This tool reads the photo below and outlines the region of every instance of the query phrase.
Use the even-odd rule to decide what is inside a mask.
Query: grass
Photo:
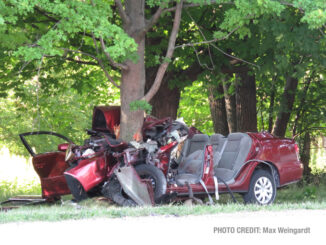
[[[274,204],[269,206],[247,205],[243,204],[241,196],[236,193],[237,204],[232,203],[228,194],[222,195],[218,203],[212,206],[202,205],[187,206],[181,205],[168,205],[153,207],[142,207],[128,208],[118,207],[107,202],[101,201],[98,198],[85,200],[78,205],[72,205],[70,201],[71,196],[65,196],[62,203],[25,206],[5,212],[0,212],[0,223],[38,221],[56,221],[76,219],[101,218],[115,218],[131,216],[133,217],[142,216],[169,215],[177,216],[211,214],[239,212],[271,211],[309,209],[326,209],[326,178],[324,176],[318,179],[318,185],[314,184],[308,184],[294,185],[278,190],[276,200]],[[39,180],[30,163],[25,160],[12,158],[8,155],[5,162],[2,156],[0,163],[0,202],[17,195],[41,195],[41,190]]]
[[[71,196],[66,196],[61,203],[30,206],[24,206],[18,209],[11,210],[7,212],[0,212],[0,223],[17,222],[42,221],[51,221],[72,220],[95,218],[118,218],[130,216],[132,217],[164,215],[171,216],[200,215],[209,214],[241,212],[268,211],[293,210],[306,209],[326,209],[326,190],[325,186],[315,189],[311,186],[300,188],[295,185],[278,191],[278,196],[275,203],[269,206],[249,205],[242,204],[241,196],[237,194],[236,197],[239,203],[232,203],[229,195],[221,195],[220,201],[216,204],[211,206],[205,205],[199,205],[187,206],[178,204],[153,207],[118,207],[98,198],[89,199],[82,202],[77,205],[70,202]]]
[[[97,201],[91,200],[76,206],[68,203],[50,205],[28,206],[23,207],[6,212],[0,212],[0,223],[38,221],[52,221],[71,220],[95,218],[118,218],[130,216],[132,217],[164,215],[171,216],[200,215],[207,214],[228,213],[245,211],[249,212],[260,211],[275,211],[286,210],[309,209],[326,209],[326,201],[321,202],[313,201],[307,201],[299,203],[281,203],[268,206],[251,205],[235,204],[231,203],[223,204],[218,204],[210,206],[202,205],[187,206],[181,205],[168,205],[153,207],[136,207],[132,208],[122,207],[118,207],[104,203],[100,203]]]

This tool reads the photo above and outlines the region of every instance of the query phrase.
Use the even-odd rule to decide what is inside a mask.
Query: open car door
[[[53,132],[43,131],[38,131],[36,132],[30,132],[24,133],[19,135],[22,142],[32,157],[33,166],[40,178],[42,190],[42,197],[48,200],[53,200],[58,198],[62,195],[71,194],[66,182],[65,178],[63,174],[65,170],[69,167],[65,160],[65,151],[69,144],[67,143],[72,143],[72,141],[66,137],[62,135]]]

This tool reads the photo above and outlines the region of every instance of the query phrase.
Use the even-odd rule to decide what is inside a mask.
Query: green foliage
[[[20,183],[16,178],[14,181],[10,180],[11,181],[1,180],[0,181],[0,202],[4,201],[11,197],[19,195],[41,195],[41,187],[38,181],[31,181],[23,183]]]
[[[129,58],[138,49],[135,41],[126,34],[123,29],[111,21],[113,14],[110,4],[104,1],[96,0],[90,2],[70,0],[66,1],[50,1],[46,0],[38,1],[22,1],[10,0],[0,6],[0,14],[7,25],[2,29],[2,32],[7,32],[11,29],[5,27],[11,24],[16,24],[27,19],[32,20],[32,22],[36,22],[34,31],[36,35],[29,38],[27,46],[21,46],[13,53],[17,56],[22,57],[27,61],[40,58],[45,55],[50,56],[60,56],[64,54],[64,50],[70,46],[69,41],[79,34],[88,32],[93,34],[96,38],[101,37],[111,44],[107,48],[112,58],[119,61],[123,61]],[[51,13],[48,24],[43,24],[37,21],[45,19],[40,13],[46,16]]]
[[[18,134],[31,131],[37,131],[41,130],[57,132],[71,139],[77,144],[81,144],[86,137],[85,129],[91,127],[92,111],[94,106],[102,104],[108,105],[117,104],[119,100],[119,92],[109,84],[107,88],[84,88],[84,93],[80,94],[74,89],[67,87],[62,91],[45,86],[40,88],[38,82],[28,80],[18,96],[11,90],[7,98],[0,98],[0,108],[2,112],[0,115],[0,148],[4,146],[8,147],[14,153],[27,156],[27,152],[20,141]],[[37,146],[41,147],[38,151],[43,152],[52,144],[53,147],[62,142],[53,142],[48,138],[44,140],[50,144],[40,144],[41,140],[37,137],[31,137],[30,139],[33,146]],[[86,86],[87,82],[82,84]]]
[[[130,106],[130,111],[144,110],[147,114],[151,114],[152,108],[152,107],[147,101],[143,100],[138,100],[131,102],[129,106]]]
[[[194,126],[204,133],[207,134],[213,134],[214,132],[209,105],[207,94],[207,89],[202,81],[197,81],[199,82],[194,82],[192,86],[186,87],[182,93],[178,113],[178,117],[183,117],[185,122],[189,126]]]

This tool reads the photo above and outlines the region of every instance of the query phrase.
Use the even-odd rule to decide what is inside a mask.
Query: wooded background
[[[311,169],[309,167],[313,145],[325,150],[325,144],[320,143],[326,131],[326,36],[326,0],[291,0],[285,1],[257,0],[211,1],[203,0],[181,1],[127,0],[55,1],[43,0],[7,0],[0,3],[0,147],[6,147],[16,154],[27,154],[17,137],[19,133],[38,130],[49,130],[63,134],[80,143],[86,136],[83,129],[90,128],[92,109],[95,105],[122,105],[122,138],[128,140],[141,127],[144,109],[159,118],[170,116],[174,118],[182,116],[188,125],[192,125],[209,134],[214,133],[226,134],[238,131],[268,131],[279,137],[295,137],[300,146],[301,159],[305,166],[305,174],[309,176]]]

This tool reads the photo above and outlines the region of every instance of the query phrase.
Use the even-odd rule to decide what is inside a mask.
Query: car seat
[[[195,134],[192,138],[186,141],[184,146],[182,150],[181,159],[179,159],[178,173],[175,178],[177,185],[182,186],[186,184],[187,181],[190,184],[194,184],[199,183],[202,176],[203,171],[203,167],[205,155],[205,148],[209,143],[209,139],[208,135],[202,134]]]

